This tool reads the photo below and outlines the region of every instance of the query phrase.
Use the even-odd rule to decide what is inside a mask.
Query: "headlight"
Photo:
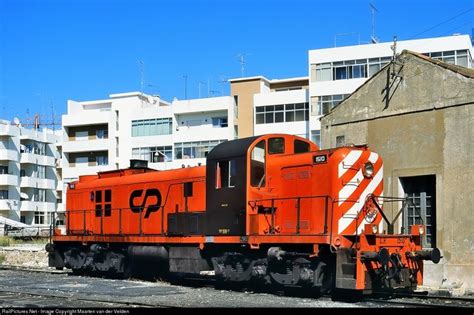
[[[424,231],[424,226],[420,225],[422,226],[419,226],[419,234],[422,235],[424,234],[425,230]]]
[[[374,165],[370,162],[366,162],[363,167],[363,174],[365,177],[370,178],[373,176],[374,172]]]
[[[373,234],[377,234],[378,233],[378,229],[377,225],[373,224],[375,225],[372,225],[372,230]]]

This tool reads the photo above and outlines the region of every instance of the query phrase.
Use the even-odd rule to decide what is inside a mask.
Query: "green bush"
[[[5,261],[6,257],[5,254],[0,254],[0,265],[3,265],[1,264]]]

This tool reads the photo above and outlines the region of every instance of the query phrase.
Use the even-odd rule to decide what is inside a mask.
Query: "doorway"
[[[436,247],[436,175],[425,175],[423,176],[400,177],[400,181],[404,192],[404,196],[410,200],[407,208],[403,215],[403,224],[404,232],[408,233],[413,224],[424,224],[426,227],[426,234],[421,245],[425,248],[432,248]]]

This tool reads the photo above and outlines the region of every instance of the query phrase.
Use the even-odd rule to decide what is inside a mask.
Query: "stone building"
[[[428,227],[424,247],[439,247],[444,257],[438,265],[427,264],[425,271],[425,285],[439,287],[449,287],[474,290],[474,158],[472,142],[474,138],[474,70],[441,62],[417,53],[405,50],[393,61],[383,68],[328,114],[321,118],[322,148],[334,147],[345,144],[366,144],[384,158],[384,196],[410,197],[413,202],[395,222],[399,232],[405,230],[415,221],[420,222],[420,216]],[[401,202],[385,203],[384,208],[389,217],[394,218],[401,207]]]

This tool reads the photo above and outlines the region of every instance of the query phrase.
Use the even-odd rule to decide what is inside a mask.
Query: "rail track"
[[[410,294],[398,293],[392,293],[388,294],[382,293],[378,293],[375,295],[364,297],[356,301],[352,300],[351,302],[363,307],[368,303],[372,303],[376,305],[382,305],[390,307],[411,307],[434,308],[469,308],[474,309],[474,298],[464,297],[441,296],[429,294],[427,292]],[[46,293],[35,293],[19,291],[5,290],[0,290],[0,300],[16,294],[19,297],[29,297],[62,300],[66,301],[71,300],[89,303],[97,303],[97,306],[110,307],[131,307],[154,308],[168,308],[173,306],[163,304],[131,302],[127,302],[107,299],[78,297],[71,295],[62,295]],[[36,268],[20,266],[0,266],[0,270],[24,271],[25,272],[74,275],[71,271],[65,270],[58,270],[47,268]],[[213,281],[207,280],[197,281],[185,282],[184,286],[213,286]],[[322,296],[318,299],[331,300],[331,296]],[[133,279],[140,281],[147,281],[142,279]],[[290,294],[295,297],[298,295]]]

